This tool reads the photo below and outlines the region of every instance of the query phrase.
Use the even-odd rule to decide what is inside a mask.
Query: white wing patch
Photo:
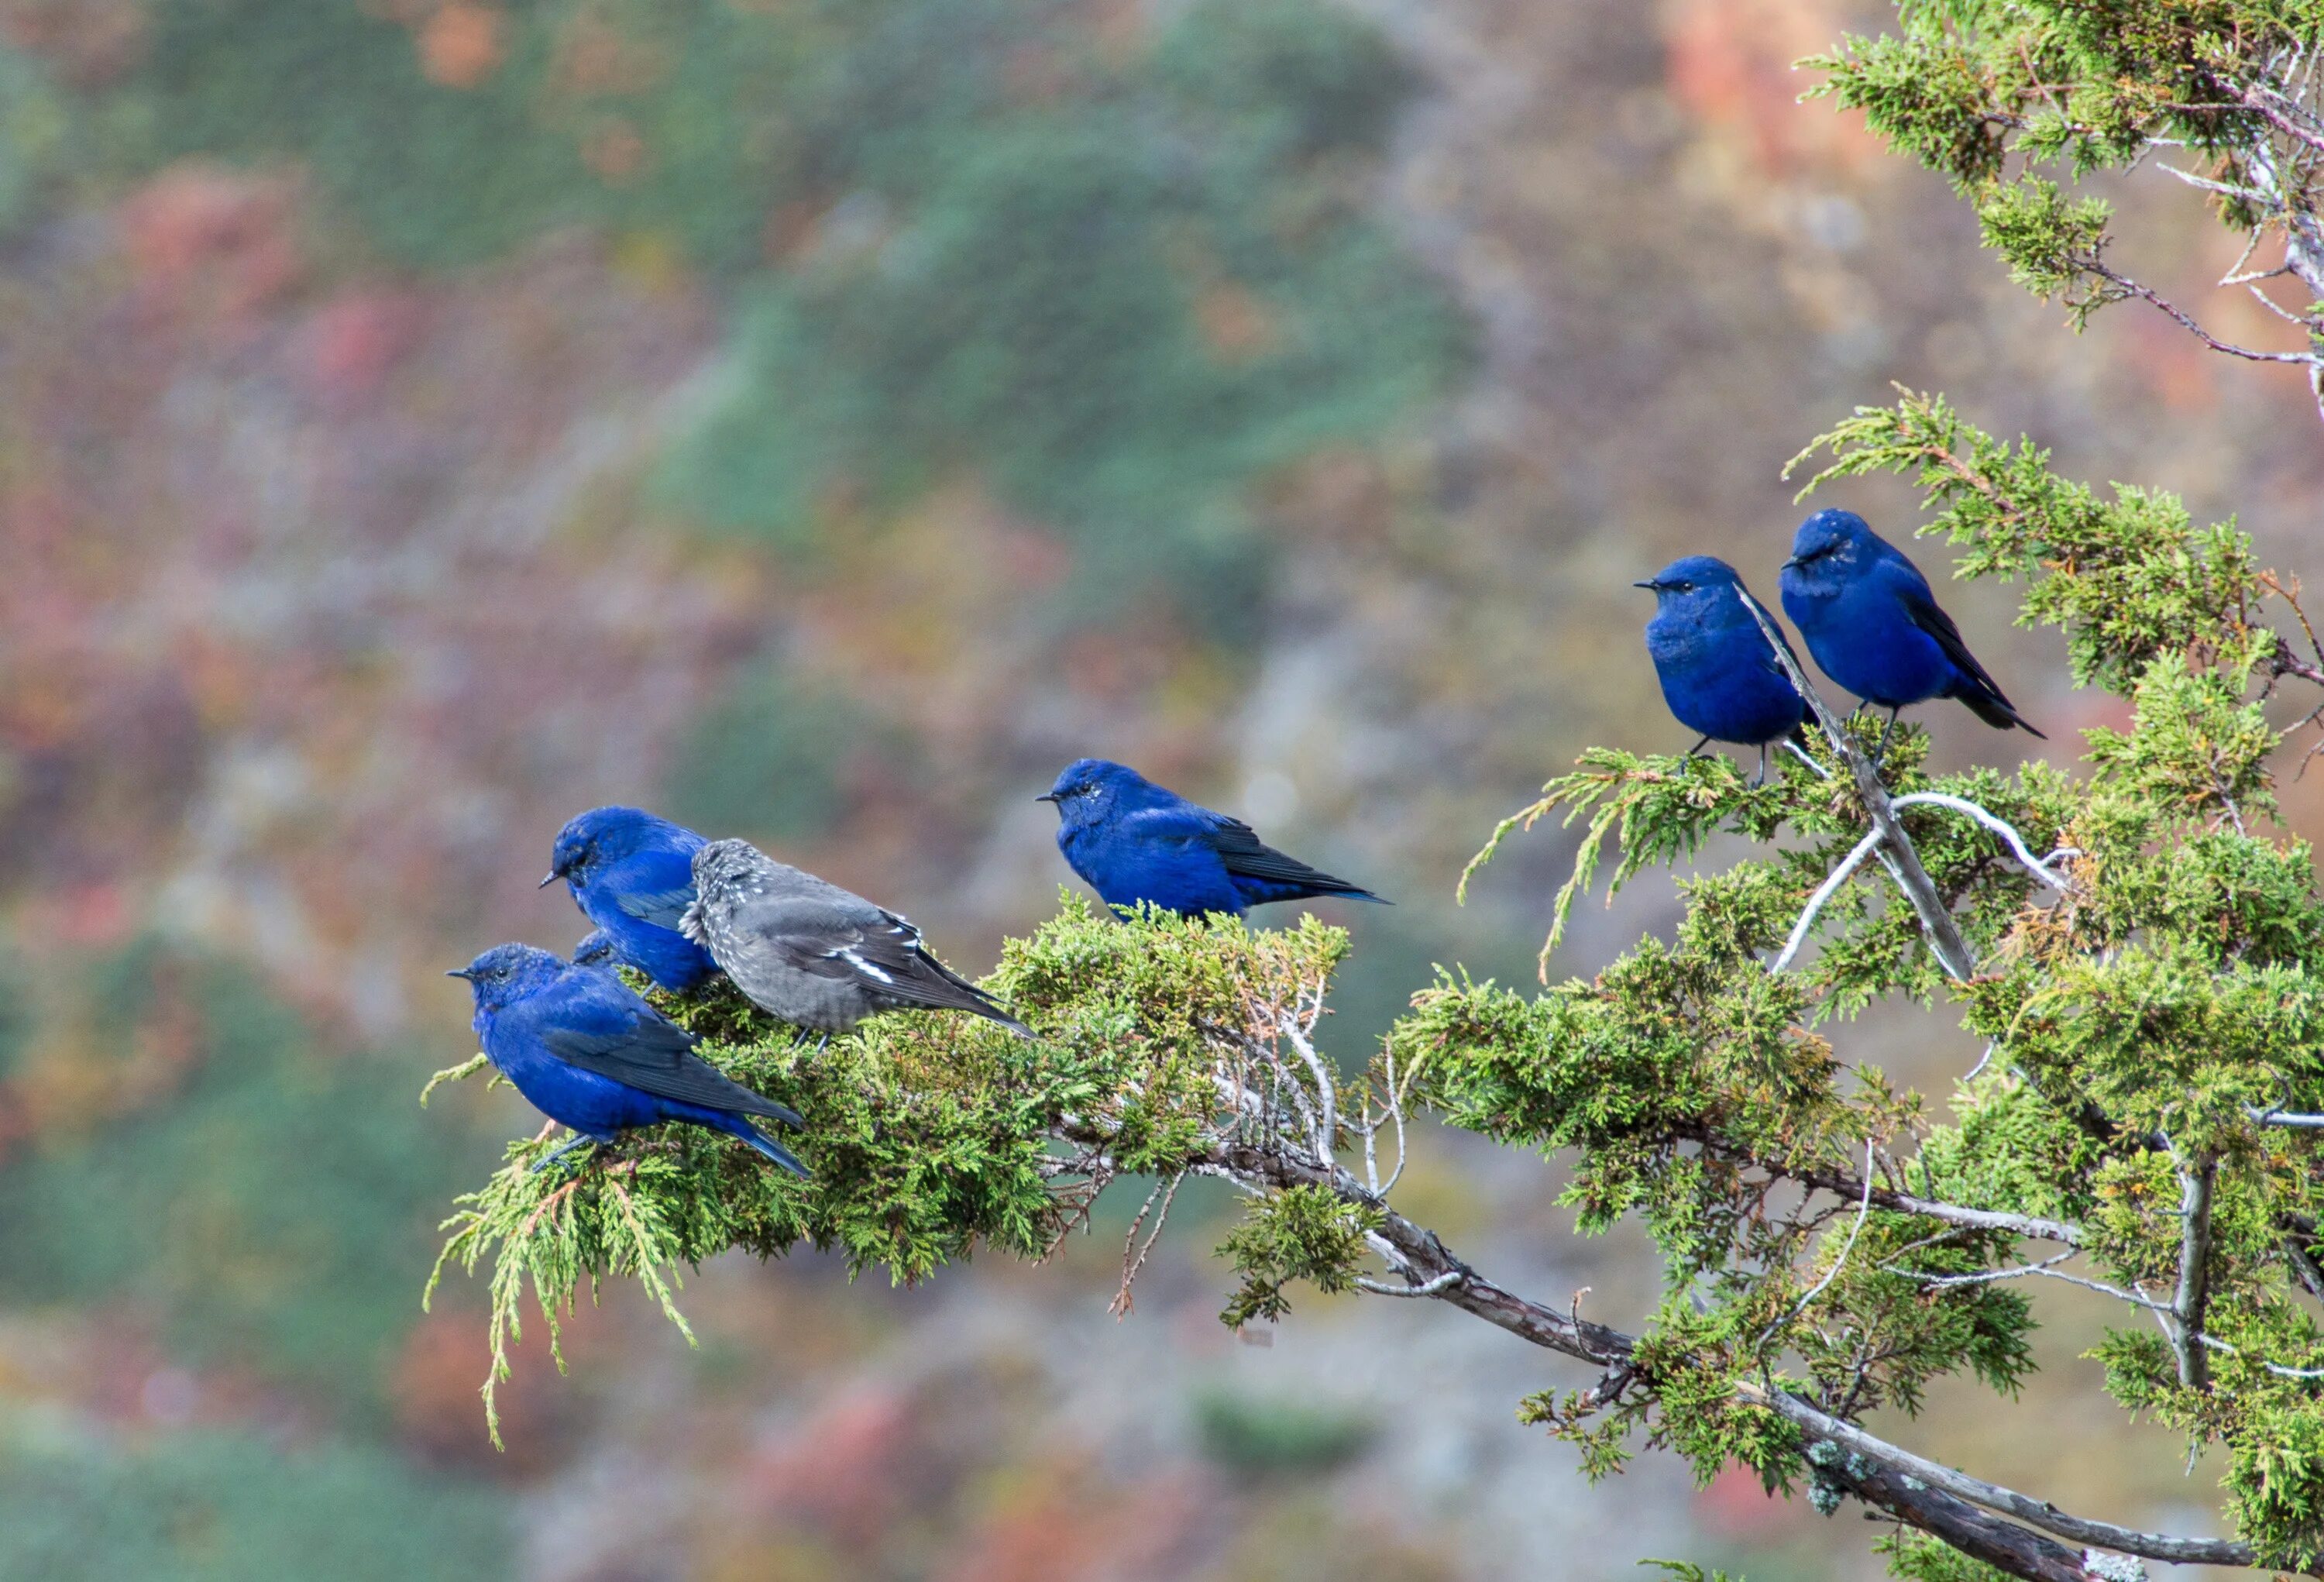
[[[882,983],[892,984],[895,980],[889,972],[867,959],[850,947],[826,952],[826,958],[844,960],[857,971]]]

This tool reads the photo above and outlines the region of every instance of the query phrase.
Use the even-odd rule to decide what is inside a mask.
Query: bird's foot
[[[534,1162],[530,1168],[529,1173],[537,1173],[561,1161],[578,1148],[595,1140],[584,1133],[578,1133],[558,1147]],[[566,1167],[576,1176],[586,1168],[586,1161]]]
[[[1871,757],[1871,763],[1877,774],[1885,763],[1885,757],[1897,723],[1898,710],[1891,710],[1888,719],[1883,729],[1878,744]]]

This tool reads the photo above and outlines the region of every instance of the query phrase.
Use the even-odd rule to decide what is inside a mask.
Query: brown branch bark
[[[2181,1383],[2192,1390],[2208,1386],[2208,1354],[2202,1342],[2209,1292],[2209,1267],[2212,1235],[2211,1212],[2218,1164],[2216,1159],[2204,1159],[2190,1169],[2181,1166],[2183,1229],[2180,1276],[2173,1309],[2178,1328],[2175,1342]]]

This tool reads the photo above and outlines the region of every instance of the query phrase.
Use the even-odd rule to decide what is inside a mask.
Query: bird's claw
[[[595,1141],[584,1133],[574,1137],[535,1161],[529,1169],[528,1173],[537,1173],[559,1161],[583,1145]],[[586,1161],[567,1166],[571,1173],[577,1175],[586,1168]]]

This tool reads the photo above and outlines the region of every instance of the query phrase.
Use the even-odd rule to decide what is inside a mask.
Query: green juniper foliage
[[[1040,1032],[1021,1041],[982,1022],[889,1016],[813,1055],[726,989],[663,1003],[728,1070],[807,1115],[795,1143],[816,1174],[794,1182],[711,1133],[668,1128],[588,1155],[575,1176],[529,1173],[547,1140],[526,1140],[447,1224],[447,1263],[492,1269],[495,1378],[530,1309],[546,1323],[607,1277],[638,1277],[674,1317],[682,1272],[733,1247],[765,1257],[805,1243],[910,1282],[977,1250],[1043,1257],[1114,1177],[1222,1176],[1248,1194],[1249,1214],[1220,1249],[1237,1281],[1222,1317],[1237,1326],[1282,1318],[1300,1284],[1421,1295],[1464,1309],[1595,1369],[1524,1400],[1520,1416],[1578,1444],[1590,1476],[1617,1471],[1641,1444],[1682,1455],[1704,1480],[1733,1463],[1829,1512],[1855,1500],[1898,1523],[1885,1550],[1897,1576],[1938,1581],[2134,1576],[2133,1558],[2324,1571],[2324,1337],[2319,1220],[2324,1214],[2324,905],[2310,850],[2271,825],[2277,749],[2308,724],[2277,695],[2324,679],[2292,583],[2259,567],[2233,523],[2200,525],[2167,494],[2092,490],[2053,476],[2042,451],[1982,435],[1937,399],[1906,392],[1824,435],[1825,478],[1889,470],[1916,480],[1964,573],[2020,581],[2025,619],[2063,628],[2077,680],[2126,699],[2127,725],[2090,731],[2082,768],[1929,773],[1923,734],[1902,728],[1877,786],[1853,774],[1869,734],[1828,735],[1758,788],[1729,760],[1588,752],[1486,847],[1553,813],[1588,827],[1558,926],[1614,847],[1611,883],[1693,858],[1714,834],[1748,837],[1756,855],[1683,878],[1683,921],[1597,972],[1530,991],[1441,970],[1354,1078],[1316,1047],[1325,995],[1349,939],[1310,919],[1279,933],[1148,913],[1120,921],[1072,896],[1032,938],[1010,941],[989,986]],[[2097,1354],[2114,1399],[2218,1454],[2228,1540],[2113,1528],[1927,1461],[1856,1426],[1881,1408],[1910,1419],[1935,1379],[1964,1373],[2007,1397],[2033,1366],[2027,1341],[2049,1276],[2098,1285],[2122,1305]],[[1503,1289],[1393,1207],[1404,1123],[1419,1113],[1559,1161],[1583,1232],[1635,1216],[1661,1249],[1666,1294],[1629,1334]],[[1890,999],[1942,1010],[1987,1046],[1983,1060],[1935,1101],[1892,1083],[1849,1030],[1861,1010]],[[1887,819],[1902,828],[1976,968],[1949,976],[1882,864],[1846,859]]]
[[[1706,1570],[1699,1565],[1689,1561],[1649,1559],[1638,1562],[1639,1566],[1655,1568],[1663,1573],[1667,1582],[1730,1582],[1728,1574],[1722,1570]],[[1743,1582],[1739,1577],[1733,1582]]]
[[[2006,1573],[1967,1557],[1924,1534],[1901,1531],[1885,1536],[1875,1544],[1876,1550],[1887,1558],[1892,1576],[1912,1582],[2000,1582]]]
[[[1865,112],[1869,128],[1895,148],[1948,177],[1978,215],[1985,243],[2006,260],[2014,278],[2044,301],[2062,300],[2076,328],[2107,304],[2136,298],[2168,314],[2217,351],[2306,367],[2324,402],[2324,92],[2318,80],[2317,44],[2324,40],[2324,4],[2302,0],[1898,0],[1895,32],[1844,38],[1831,51],[1802,62],[1827,74],[1812,94]],[[2075,190],[2092,175],[2137,167],[2174,177],[2249,245],[2227,283],[2246,286],[2286,323],[2273,349],[2229,346],[2110,255],[2110,204]]]

